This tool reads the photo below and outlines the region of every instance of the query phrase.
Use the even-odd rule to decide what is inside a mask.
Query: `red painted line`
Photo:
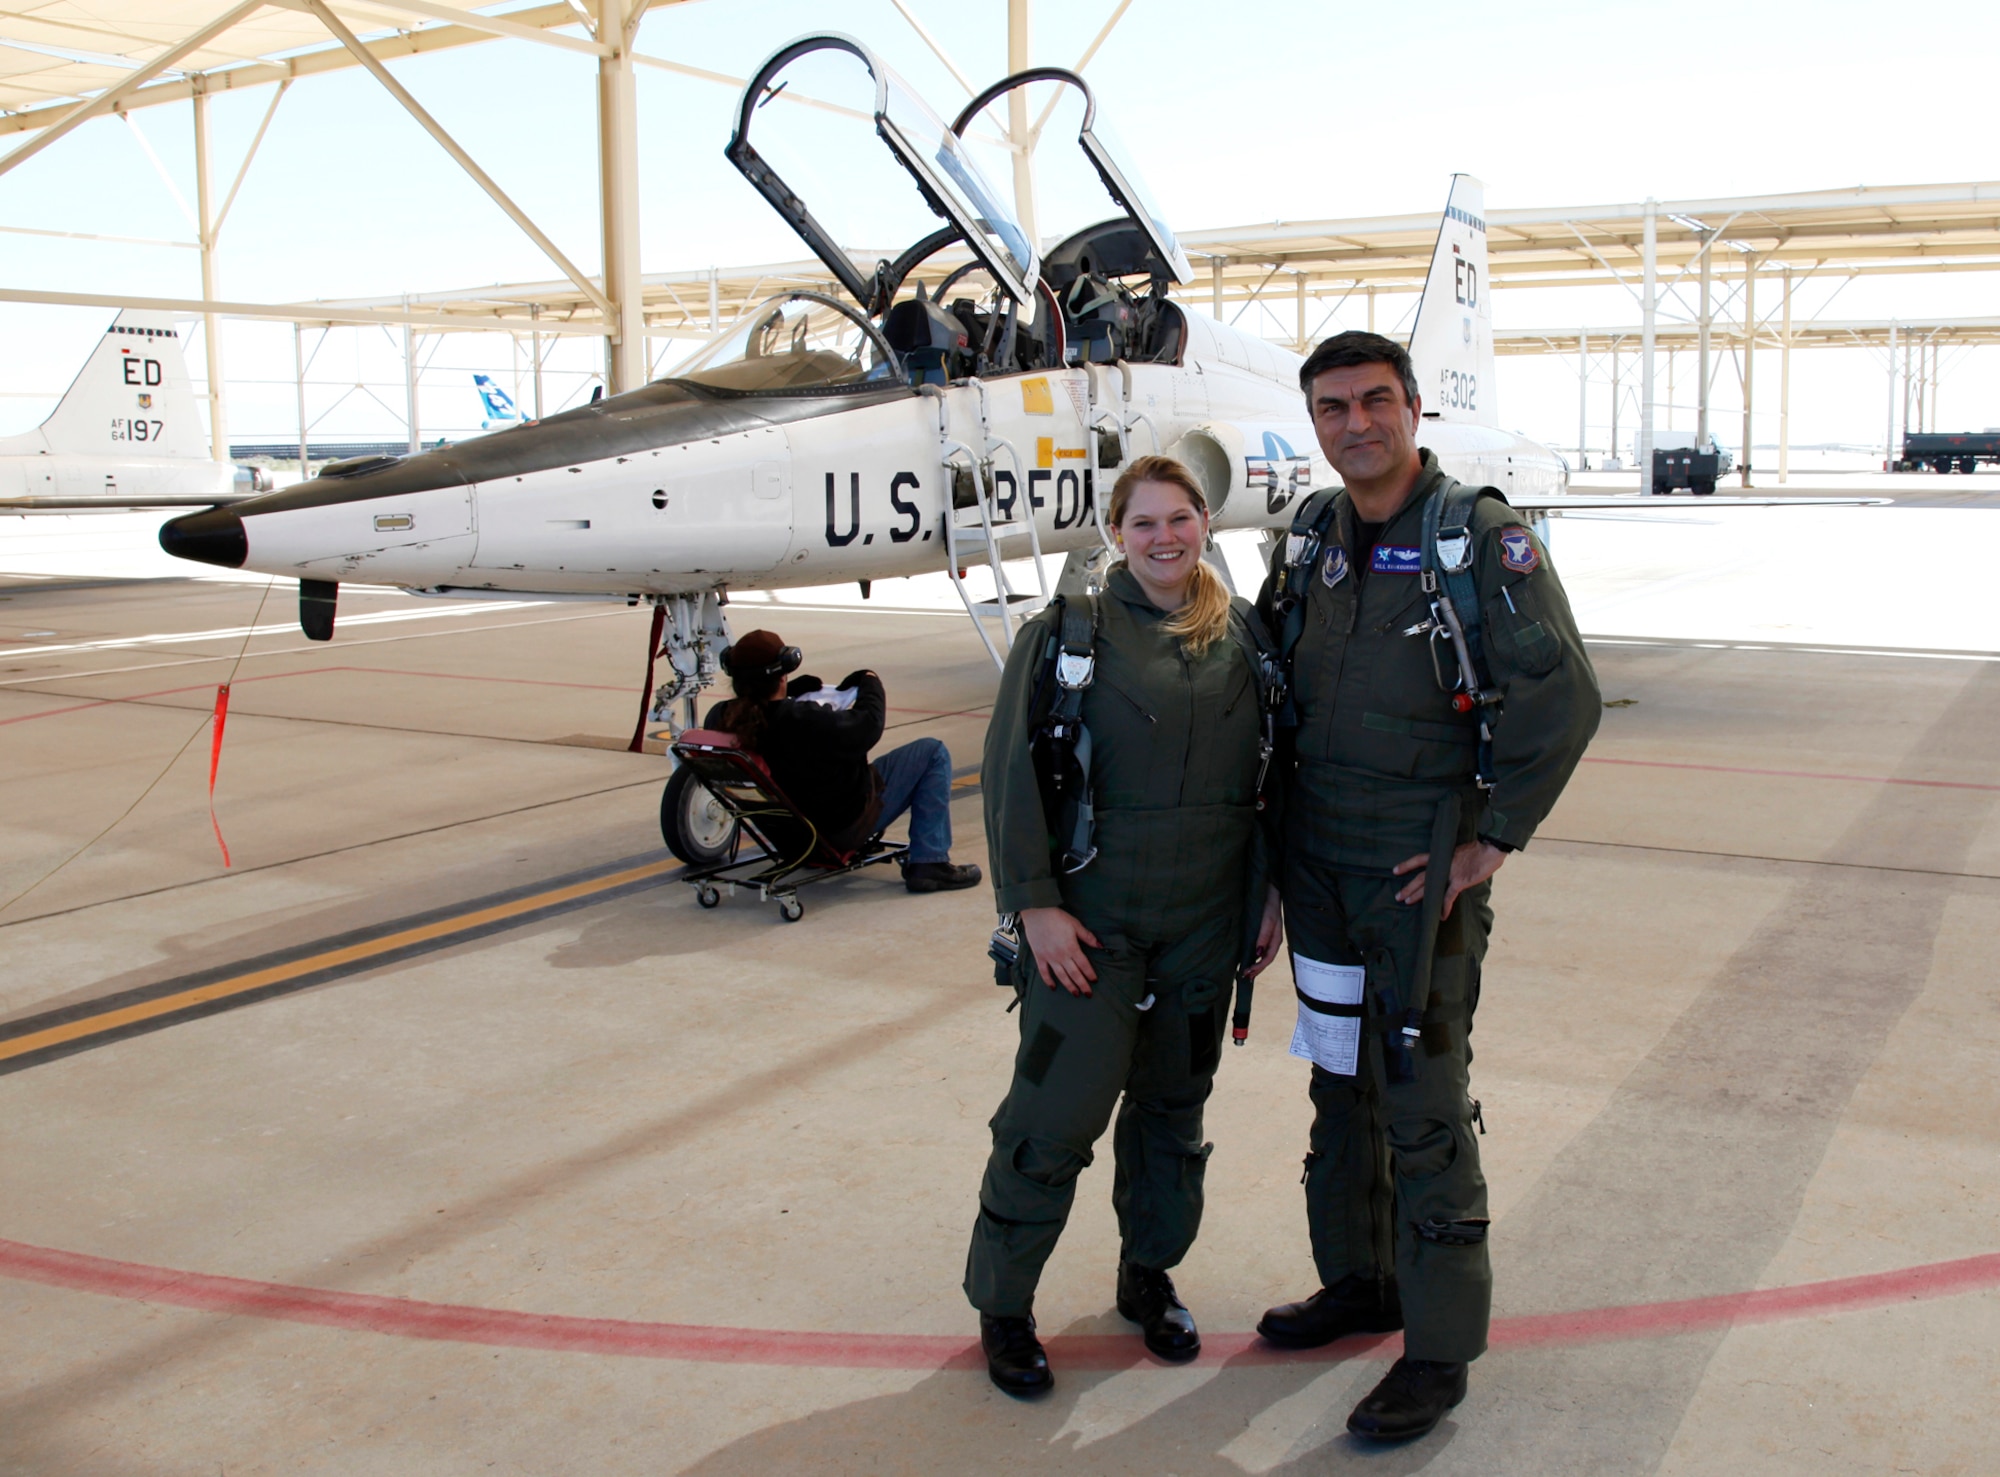
[[[445,1304],[279,1284],[167,1269],[0,1239],[0,1276],[80,1292],[196,1310],[403,1337],[503,1347],[721,1363],[914,1370],[978,1369],[982,1362],[976,1342],[965,1337],[768,1330],[590,1318]],[[1662,1337],[1973,1293],[2000,1285],[2000,1252],[1870,1275],[1678,1301],[1496,1319],[1490,1340],[1495,1348],[1516,1348]],[[1301,1353],[1276,1350],[1249,1332],[1205,1335],[1203,1359],[1260,1363],[1352,1357],[1394,1342],[1392,1334]],[[1137,1334],[1055,1336],[1047,1341],[1053,1361],[1076,1369],[1119,1369],[1147,1362]]]
[[[1651,761],[1593,756],[1586,756],[1583,763],[1639,767],[1656,767],[1685,770],[1878,784],[1985,791],[2000,791],[2000,784],[1942,780],[1929,780],[1892,777],[1666,761]]]

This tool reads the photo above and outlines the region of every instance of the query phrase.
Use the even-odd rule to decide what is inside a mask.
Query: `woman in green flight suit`
[[[1031,1312],[1036,1284],[1071,1209],[1075,1182],[1116,1110],[1113,1201],[1122,1234],[1116,1302],[1158,1356],[1185,1360],[1199,1352],[1199,1335],[1168,1274],[1191,1246],[1199,1225],[1206,1153],[1202,1127],[1235,978],[1256,974],[1276,953],[1282,935],[1275,890],[1265,886],[1257,807],[1262,721],[1249,603],[1233,600],[1201,558],[1210,520],[1198,482],[1178,460],[1153,455],[1136,460],[1116,481],[1107,516],[1124,557],[1092,604],[1094,672],[1082,702],[1095,811],[1095,858],[1076,872],[1060,872],[1030,750],[1030,708],[1061,613],[1053,609],[1027,624],[1011,651],[987,737],[983,769],[986,822],[998,911],[1019,916],[1020,1041],[1011,1088],[996,1114],[965,1279],[994,1383],[1012,1395],[1038,1394],[1053,1383]]]

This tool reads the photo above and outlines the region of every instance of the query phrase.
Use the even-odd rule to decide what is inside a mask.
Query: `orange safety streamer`
[[[208,787],[211,824],[221,852],[224,867],[229,869],[232,865],[228,848],[221,832],[214,805],[214,793],[228,709],[230,685],[226,683],[218,686],[212,722],[211,757]]]

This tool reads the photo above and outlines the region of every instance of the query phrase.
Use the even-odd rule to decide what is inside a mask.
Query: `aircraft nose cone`
[[[163,524],[159,533],[159,543],[165,552],[175,557],[231,568],[241,568],[247,557],[247,539],[241,518],[229,509],[218,507],[176,517]]]

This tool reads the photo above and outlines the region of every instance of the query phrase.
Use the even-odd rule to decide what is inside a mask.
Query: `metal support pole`
[[[531,345],[533,357],[533,397],[535,418],[538,422],[544,414],[543,393],[543,351],[541,337],[537,328],[531,331]],[[539,319],[541,306],[536,305],[531,308],[531,319]]]
[[[305,390],[305,365],[303,351],[303,326],[294,323],[295,347],[295,366],[297,410],[299,477],[302,482],[309,476],[308,432]]]
[[[414,333],[412,326],[405,323],[403,327],[405,368],[406,411],[409,453],[413,455],[420,451],[420,436],[418,414],[417,374]]]
[[[1699,284],[1698,351],[1698,382],[1696,444],[1698,449],[1706,447],[1709,437],[1709,398],[1711,351],[1712,300],[1712,269],[1714,234],[1710,232],[1701,244],[1701,268]]]
[[[216,237],[212,199],[207,97],[204,78],[196,73],[192,97],[197,193],[197,224],[203,300],[212,302],[218,298],[216,263]],[[224,463],[230,462],[224,383],[224,370],[218,318],[212,313],[204,315],[203,326],[212,459]]]
[[[1376,331],[1376,289],[1373,285],[1367,289],[1367,330],[1372,333]]]
[[[1223,278],[1225,259],[1219,256],[1211,257],[1212,299],[1212,315],[1221,322],[1223,311]]]
[[[1779,417],[1778,480],[1781,486],[1788,481],[1789,459],[1789,396],[1792,341],[1792,273],[1790,268],[1786,268],[1783,275],[1783,291]]]
[[[614,394],[638,388],[647,380],[640,257],[635,76],[627,34],[628,0],[598,0],[598,38],[612,46],[611,54],[600,59],[598,77],[600,176],[605,297],[613,304],[606,335],[607,393]]]
[[[1302,272],[1296,275],[1296,302],[1297,332],[1296,339],[1298,352],[1303,353],[1307,352],[1307,276]]]
[[[1665,406],[1666,428],[1670,430],[1674,429],[1676,397],[1677,393],[1676,384],[1677,350],[1670,347],[1666,352],[1667,366],[1667,392]]]
[[[1645,202],[1642,247],[1643,286],[1642,291],[1641,396],[1639,433],[1636,449],[1641,491],[1649,492],[1651,488],[1655,390],[1654,356],[1657,291],[1657,202],[1650,198]]]
[[[1912,425],[1913,373],[1913,342],[1905,341],[1903,349],[1901,425],[1906,440]],[[1921,422],[1917,421],[1917,428],[1921,431]]]
[[[1885,436],[1885,456],[1883,470],[1888,471],[1894,467],[1895,451],[1898,328],[1892,320],[1889,331],[1888,359],[1889,363],[1887,417],[1887,424]]]
[[[719,267],[711,267],[708,282],[708,328],[711,335],[719,330]]]
[[[1579,420],[1578,447],[1579,469],[1588,471],[1587,454],[1587,403],[1589,336],[1587,330],[1580,330],[1578,363],[1579,379]]]
[[[1033,164],[1034,140],[1027,113],[1027,88],[1016,88],[1008,94],[1008,136],[1011,152],[1016,213],[1028,242],[1038,250],[1040,245]],[[1029,67],[1032,0],[1007,0],[1007,74],[1011,75]]]
[[[1619,456],[1619,422],[1622,397],[1620,340],[1614,340],[1611,350],[1611,378],[1612,402],[1610,424],[1610,439],[1611,455],[1614,460]]]
[[[1743,408],[1743,425],[1741,455],[1741,486],[1746,489],[1752,487],[1754,356],[1757,335],[1754,291],[1756,276],[1754,261],[1746,261],[1743,314],[1745,327],[1742,378]]]

